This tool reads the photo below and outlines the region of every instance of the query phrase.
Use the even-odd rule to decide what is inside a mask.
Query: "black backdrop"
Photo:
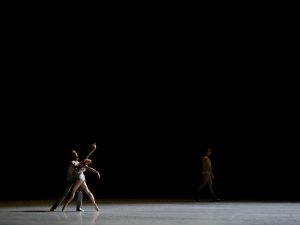
[[[8,32],[10,41],[7,62],[8,68],[1,88],[1,192],[0,199],[43,198],[55,198],[60,194],[65,174],[65,168],[71,145],[79,146],[79,155],[84,155],[88,142],[97,141],[98,147],[92,158],[94,167],[102,173],[100,182],[87,172],[87,182],[97,197],[147,197],[190,196],[199,181],[201,152],[211,145],[215,152],[212,156],[216,176],[215,188],[222,198],[246,198],[299,199],[299,164],[297,154],[299,147],[299,87],[291,65],[296,59],[284,49],[294,49],[284,39],[284,35],[290,38],[286,29],[278,36],[278,23],[274,26],[268,22],[268,27],[258,19],[256,23],[248,17],[244,20],[239,16],[215,18],[204,16],[204,20],[189,18],[186,22],[168,20],[167,25],[159,20],[156,24],[140,22],[135,16],[131,21],[117,19],[115,23],[104,23],[99,37],[98,29],[93,28],[91,33],[86,30],[86,23],[80,23],[82,32],[78,28],[70,30],[63,28],[57,37],[56,25],[53,30],[48,26],[32,26],[32,30],[40,33],[32,38],[27,22],[22,29],[15,29],[18,33]]]
[[[71,148],[76,148],[81,158],[87,153],[90,145],[93,141],[97,141],[97,148],[91,157],[93,161],[92,166],[100,172],[102,176],[100,181],[90,172],[86,172],[88,185],[96,197],[120,198],[125,197],[133,198],[148,197],[186,197],[191,198],[195,189],[201,178],[201,161],[202,153],[210,146],[213,150],[212,160],[215,174],[214,187],[219,196],[224,199],[266,199],[299,200],[298,190],[299,186],[297,180],[298,166],[295,148],[297,141],[295,133],[287,132],[287,126],[280,126],[272,120],[263,122],[257,119],[246,122],[240,118],[224,117],[204,117],[199,120],[198,115],[185,113],[164,108],[164,112],[151,113],[121,112],[120,116],[98,113],[100,119],[94,114],[84,120],[67,119],[34,124],[30,122],[18,121],[18,129],[6,130],[2,144],[2,170],[1,199],[17,199],[56,198],[62,191],[66,168]]]

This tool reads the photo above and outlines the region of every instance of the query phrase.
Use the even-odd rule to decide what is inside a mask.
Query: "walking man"
[[[202,164],[203,162],[202,169],[202,179],[200,184],[197,189],[195,197],[196,202],[197,201],[199,201],[200,197],[201,194],[206,186],[207,186],[210,193],[214,201],[220,201],[220,200],[216,195],[213,189],[213,182],[214,176],[212,170],[212,166],[210,156],[212,153],[212,149],[210,148],[208,148],[205,153],[205,154],[202,159]]]

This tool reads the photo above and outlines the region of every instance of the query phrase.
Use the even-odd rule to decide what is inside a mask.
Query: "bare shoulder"
[[[79,161],[73,161],[73,163],[76,167],[77,166],[79,165]]]
[[[203,159],[204,161],[208,160],[208,156],[204,156]]]
[[[74,160],[72,161],[71,162],[72,165],[77,165],[77,161]]]

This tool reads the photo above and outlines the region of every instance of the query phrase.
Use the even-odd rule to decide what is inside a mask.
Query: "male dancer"
[[[50,209],[50,211],[54,211],[68,195],[74,183],[74,177],[76,173],[76,167],[79,163],[78,158],[78,153],[74,150],[72,150],[72,156],[71,154],[72,160],[73,161],[69,162],[67,172],[66,182],[64,191],[60,198],[57,199]],[[82,212],[82,204],[83,194],[81,189],[78,189],[77,192],[77,201],[76,210]],[[96,148],[96,143],[95,141],[92,145],[92,149],[89,153],[86,158],[87,158],[93,153]]]
[[[197,189],[196,195],[195,196],[195,200],[198,201],[199,201],[200,194],[202,193],[203,189],[207,186],[214,201],[220,201],[220,200],[216,195],[213,189],[213,184],[212,179],[213,181],[214,177],[212,170],[212,166],[211,161],[209,156],[213,153],[212,152],[211,148],[208,148],[205,155],[202,159],[203,163],[202,172],[202,180],[200,184]]]

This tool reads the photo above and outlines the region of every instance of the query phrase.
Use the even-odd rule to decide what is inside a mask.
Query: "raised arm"
[[[92,145],[92,149],[85,158],[88,159],[94,151],[96,148],[96,143],[93,143]]]

